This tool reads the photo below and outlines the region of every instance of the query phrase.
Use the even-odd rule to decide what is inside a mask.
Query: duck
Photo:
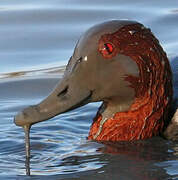
[[[73,53],[66,67],[63,77],[51,93],[43,100],[37,104],[28,107],[24,109],[15,116],[14,121],[17,126],[29,126],[49,119],[55,116],[80,107],[89,103],[102,101],[102,105],[98,110],[89,131],[88,140],[111,142],[122,141],[131,141],[148,139],[154,136],[164,135],[167,139],[178,140],[178,117],[177,119],[178,110],[171,123],[169,114],[173,99],[173,89],[171,68],[166,54],[160,44],[158,40],[149,29],[139,22],[127,20],[112,20],[97,24],[88,29],[80,38],[76,45]]]

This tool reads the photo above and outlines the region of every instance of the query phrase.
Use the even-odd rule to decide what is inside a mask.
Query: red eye
[[[103,49],[102,50],[102,54],[105,55],[110,55],[113,51],[114,50],[113,45],[109,43],[105,43]]]

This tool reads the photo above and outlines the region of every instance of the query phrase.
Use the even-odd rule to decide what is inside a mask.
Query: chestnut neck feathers
[[[102,113],[98,112],[91,127],[90,132],[88,138],[100,141],[129,141],[133,140],[144,139],[157,135],[162,132],[163,129],[166,124],[166,120],[172,99],[172,91],[171,72],[169,64],[167,57],[165,53],[159,44],[158,40],[154,37],[150,30],[138,23],[124,26],[117,31],[111,34],[105,34],[101,36],[99,42],[110,42],[116,47],[113,53],[105,58],[111,58],[119,53],[130,57],[134,61],[135,61],[139,69],[139,77],[128,75],[125,76],[125,81],[129,82],[129,87],[134,89],[135,93],[135,97],[133,102],[128,110],[123,112],[117,112],[111,117],[104,121],[103,121],[102,117]],[[104,102],[106,110],[109,103]]]

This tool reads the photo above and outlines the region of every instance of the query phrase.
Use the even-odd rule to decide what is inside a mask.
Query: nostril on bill
[[[63,90],[57,95],[58,97],[63,96],[67,93],[68,89],[68,86],[67,86],[63,89],[65,90]]]

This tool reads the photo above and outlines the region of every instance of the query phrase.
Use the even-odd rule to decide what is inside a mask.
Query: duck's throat
[[[104,102],[99,110],[95,118],[91,127],[88,139],[90,140],[105,141],[129,141],[149,138],[158,135],[162,132],[169,109],[169,103],[165,101],[161,101],[161,105],[158,105],[157,99],[152,99],[148,98],[149,94],[143,99],[141,103],[137,98],[134,103],[130,106],[129,110],[125,110],[129,107],[115,106],[114,108],[107,106]]]
[[[100,107],[96,117],[95,117],[92,128],[91,129],[90,134],[93,134],[89,136],[90,139],[99,140],[98,137],[101,137],[101,133],[103,136],[103,129],[106,125],[107,123],[108,125],[108,120],[113,121],[114,121],[115,114],[119,112],[126,111],[129,109],[130,103],[126,103],[121,105],[109,105],[109,103],[103,103],[101,107]]]

